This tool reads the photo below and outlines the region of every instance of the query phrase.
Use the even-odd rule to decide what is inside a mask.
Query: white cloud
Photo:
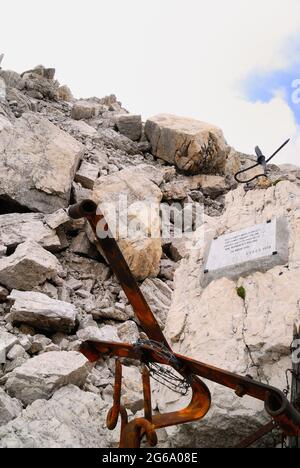
[[[256,70],[270,71],[287,67],[297,60],[293,46],[300,31],[300,0],[156,0],[88,0],[66,1],[10,0],[1,10],[0,48],[7,54],[2,66],[22,71],[39,63],[56,66],[59,80],[69,84],[77,96],[116,94],[131,111],[142,113],[145,117],[160,112],[171,112],[212,122],[222,127],[229,142],[242,151],[249,152],[258,143],[269,153],[289,135],[295,138],[282,157],[288,162],[297,161],[298,148],[295,143],[299,131],[291,111],[282,96],[277,95],[268,103],[249,103],[239,94],[238,85],[243,78]]]

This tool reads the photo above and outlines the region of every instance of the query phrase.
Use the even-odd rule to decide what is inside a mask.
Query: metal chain
[[[175,392],[184,396],[187,394],[189,389],[191,385],[191,379],[187,376],[186,378],[177,376],[172,370],[166,368],[156,363],[150,362],[144,354],[142,360],[148,368],[151,377],[156,381]],[[153,350],[160,356],[168,361],[173,367],[178,368],[180,367],[177,359],[173,353],[166,347],[161,343],[157,342],[153,340],[143,340],[139,339],[134,345],[134,349],[135,348],[140,350],[143,346],[149,346]]]

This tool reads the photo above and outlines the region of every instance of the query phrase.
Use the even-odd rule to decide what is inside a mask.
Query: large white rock
[[[25,405],[29,405],[34,401],[40,399],[49,399],[56,390],[66,385],[72,384],[81,387],[85,382],[91,367],[90,363],[82,354],[75,352],[58,351],[45,353],[34,357],[28,360],[9,375],[5,385],[5,389],[10,396],[15,397],[22,401]]]
[[[119,426],[112,432],[105,427],[105,420],[109,407],[99,396],[92,393],[83,391],[72,385],[68,385],[55,393],[49,401],[39,400],[27,407],[19,417],[0,428],[0,448],[93,448],[97,449],[116,446],[116,441],[119,435]]]
[[[22,405],[18,400],[11,398],[1,387],[0,390],[0,426],[1,426],[7,423],[18,416],[19,416],[22,410]]]
[[[207,123],[187,118],[166,114],[160,114],[147,120],[145,127],[145,133],[151,144],[152,148],[152,153],[159,158],[176,165],[178,169],[190,174],[211,174],[224,173],[226,162],[230,149],[225,140],[222,132],[219,128]]]
[[[190,256],[182,261],[175,274],[173,302],[167,318],[166,333],[174,350],[182,354],[209,364],[243,375],[250,374],[256,379],[282,389],[286,387],[285,370],[291,367],[290,345],[293,337],[293,325],[300,320],[299,304],[300,300],[300,187],[289,182],[282,182],[266,190],[244,191],[243,186],[226,195],[226,210],[220,218],[205,218],[205,223],[197,233],[198,248],[191,251]],[[235,281],[224,278],[214,281],[204,289],[200,286],[200,275],[203,270],[205,246],[211,237],[245,228],[281,216],[287,216],[289,228],[289,267],[277,266],[266,273],[257,272]],[[169,429],[170,442],[178,447],[187,446],[208,447],[231,446],[249,434],[261,424],[269,420],[265,413],[261,402],[249,397],[239,398],[230,390],[223,387],[208,383],[212,396],[212,407],[209,413],[200,423]],[[160,411],[171,411],[184,405],[184,401],[168,390],[160,389],[158,396],[158,404]],[[245,300],[238,296],[236,286],[243,286],[246,293]]]
[[[0,245],[3,245],[9,248],[12,248],[26,241],[31,240],[36,242],[46,249],[53,251],[59,249],[61,245],[60,241],[54,229],[52,229],[44,223],[44,216],[39,213],[14,213],[10,214],[0,215]]]
[[[46,279],[54,279],[57,275],[62,274],[63,269],[60,263],[55,256],[41,247],[40,245],[33,241],[27,241],[18,246],[14,253],[12,256],[0,258],[0,283],[10,289],[29,290],[38,285],[46,281]]]
[[[93,198],[99,205],[113,233],[118,241],[124,256],[136,279],[143,280],[148,277],[156,277],[159,271],[159,264],[162,253],[160,230],[159,207],[162,196],[160,189],[151,180],[157,175],[143,167],[125,169],[113,175],[99,178],[94,185]]]
[[[9,200],[34,211],[40,211],[46,213],[52,212],[60,208],[68,206],[73,178],[84,150],[83,146],[68,134],[60,129],[38,114],[26,113],[20,118],[16,120],[13,127],[3,129],[0,134],[0,198],[4,196]]]
[[[48,331],[55,331],[70,332],[74,329],[77,314],[75,306],[69,303],[53,299],[44,294],[36,292],[26,292],[13,290],[8,298],[12,303],[10,310],[10,313],[7,319],[13,323],[25,323],[32,326],[37,329]]]

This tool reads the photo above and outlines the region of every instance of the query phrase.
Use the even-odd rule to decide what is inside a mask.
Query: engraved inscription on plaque
[[[213,280],[224,276],[230,278],[238,277],[256,271],[264,271],[280,264],[284,264],[288,262],[288,232],[287,221],[283,218],[272,220],[268,222],[252,226],[246,229],[224,235],[212,241],[205,264],[204,273],[206,285]]]

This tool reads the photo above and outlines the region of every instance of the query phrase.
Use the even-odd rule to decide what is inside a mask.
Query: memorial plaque
[[[221,236],[212,241],[207,256],[205,263],[203,279],[203,286],[207,285],[213,280],[223,277],[227,277],[233,279],[248,275],[256,271],[266,271],[277,265],[282,265],[288,263],[288,231],[287,220],[284,218],[279,218],[238,231]]]

